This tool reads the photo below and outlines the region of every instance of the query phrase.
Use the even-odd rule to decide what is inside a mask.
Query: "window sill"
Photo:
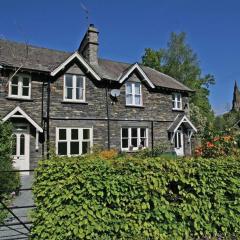
[[[125,107],[130,108],[144,108],[144,106],[140,105],[125,105]]]
[[[11,100],[16,100],[14,101],[18,100],[16,101],[22,101],[33,102],[33,99],[29,98],[14,97],[9,96],[7,97],[6,98],[6,99]]]
[[[88,102],[82,101],[63,101],[60,103],[65,104],[79,104],[88,105]]]

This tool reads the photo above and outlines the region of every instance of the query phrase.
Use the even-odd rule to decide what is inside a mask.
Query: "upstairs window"
[[[129,106],[142,106],[142,94],[141,83],[133,82],[127,82],[125,86],[126,86],[126,105]]]
[[[30,99],[31,95],[31,80],[29,76],[25,75],[15,75],[9,82],[9,97],[21,98]]]
[[[172,96],[172,106],[173,110],[182,110],[182,98],[180,93],[173,93]]]
[[[144,148],[148,146],[148,129],[146,128],[138,128],[132,127],[130,128],[122,128],[121,131],[121,149],[124,151],[132,151]]]
[[[66,74],[64,77],[64,101],[69,101],[84,102],[85,100],[85,77],[78,75],[74,75]]]

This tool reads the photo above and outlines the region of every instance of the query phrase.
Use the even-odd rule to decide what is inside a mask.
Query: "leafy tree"
[[[153,50],[149,48],[145,49],[145,52],[142,58],[142,63],[147,66],[151,67],[157,70],[169,75],[173,77],[187,86],[193,90],[195,90],[195,94],[192,94],[190,98],[190,103],[199,108],[198,109],[198,115],[201,115],[200,121],[205,118],[212,123],[214,119],[214,114],[211,108],[208,97],[209,97],[209,86],[215,83],[214,77],[209,74],[203,76],[196,53],[194,53],[190,46],[186,42],[186,34],[182,32],[178,34],[176,33],[172,33],[166,49]],[[194,118],[193,120],[196,125],[202,124],[201,122],[197,122],[199,118]]]

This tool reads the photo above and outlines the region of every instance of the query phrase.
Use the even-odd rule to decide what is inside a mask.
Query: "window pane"
[[[123,138],[127,138],[128,136],[128,128],[122,128],[122,136]]]
[[[90,142],[82,142],[82,154],[85,154],[90,152]]]
[[[14,95],[18,95],[18,86],[12,86],[11,89],[11,94]]]
[[[58,155],[67,155],[67,142],[58,142]]]
[[[141,105],[141,96],[137,95],[135,95],[135,105]]]
[[[145,128],[141,128],[140,131],[140,136],[142,137],[146,137],[146,129]]]
[[[74,140],[78,140],[79,139],[78,134],[78,129],[71,129],[71,139]]]
[[[67,87],[71,87],[69,88],[73,87],[73,79],[71,75],[66,75],[65,78],[65,86]]]
[[[76,81],[76,86],[80,88],[83,88],[83,77],[77,76],[77,81],[76,79],[77,83]]]
[[[68,99],[72,99],[73,97],[72,90],[74,89],[70,88],[67,88],[67,94],[66,98]]]
[[[83,139],[87,140],[90,139],[90,130],[88,129],[83,129]]]
[[[11,81],[12,81],[12,84],[17,85],[18,85],[18,77],[16,76],[14,76]]]
[[[133,147],[137,147],[137,138],[132,138],[132,143]]]
[[[70,154],[73,155],[79,154],[79,142],[71,142],[70,145]]]
[[[81,88],[76,88],[76,99],[83,99],[83,89]]]
[[[177,108],[180,109],[180,102],[177,102]]]
[[[59,140],[66,140],[66,129],[59,129]]]
[[[182,144],[181,143],[181,135],[182,134],[178,133],[178,147],[180,148]]]
[[[181,94],[177,94],[177,99],[179,102],[181,98]]]
[[[129,105],[133,104],[133,100],[132,102],[133,96],[128,94],[126,97],[126,104]]]
[[[132,137],[137,137],[137,128],[133,128],[131,129],[132,131]]]
[[[128,148],[128,139],[122,139],[122,148]]]
[[[141,84],[139,83],[135,83],[135,94],[141,95],[140,94],[140,90]]]
[[[173,92],[172,96],[172,100],[175,101],[175,94]]]
[[[127,83],[126,86],[126,93],[131,94],[132,92],[132,84],[131,83]]]
[[[29,79],[30,78],[23,78],[23,86],[29,86],[29,81],[30,83]]]
[[[22,134],[21,133],[20,140],[20,155],[24,155],[25,153],[25,136]]]
[[[172,101],[172,107],[175,108],[175,101]]]
[[[17,151],[16,153],[17,149],[16,146],[17,142],[17,138],[15,134],[13,134],[12,139],[12,155],[17,155]]]
[[[23,87],[22,95],[25,96],[29,96],[29,88],[27,87]]]
[[[145,138],[141,138],[140,143],[141,146],[146,147],[146,139]]]

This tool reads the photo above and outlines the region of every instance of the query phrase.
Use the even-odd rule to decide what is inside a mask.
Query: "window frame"
[[[31,76],[27,74],[15,74],[17,75],[12,75],[9,80],[9,86],[8,97],[12,98],[25,99],[31,99],[32,82],[31,77]],[[23,84],[23,80],[24,78],[28,78],[29,79],[29,83],[28,88],[27,86],[29,93],[28,91],[28,96],[23,96],[23,88],[24,88]],[[18,92],[18,94],[16,95],[12,94],[12,85],[17,86]],[[18,83],[16,84],[12,84],[12,81],[14,77],[18,77]]]
[[[142,149],[148,148],[148,139],[149,141],[148,132],[148,127],[121,127],[120,131],[121,141],[121,151],[136,151]],[[133,147],[131,150],[132,142],[132,129],[133,129],[136,128],[137,130],[137,137],[133,137],[136,138],[137,138],[137,147]],[[141,129],[145,129],[145,137],[144,137],[146,142],[146,146],[140,147],[141,139],[142,138],[141,135]],[[127,148],[123,148],[122,140],[124,139],[128,139],[128,146]],[[128,129],[128,137],[123,137],[122,134],[122,130],[124,129]]]
[[[182,94],[180,93],[175,92],[173,93],[172,94],[172,109],[175,110],[182,110]],[[178,96],[180,96],[180,100],[178,100]],[[179,106],[178,108],[178,104],[179,102]]]
[[[86,77],[82,75],[78,74],[74,74],[66,73],[68,74],[64,74],[64,78],[63,91],[63,101],[66,102],[74,102],[78,103],[85,102],[86,100],[86,95],[85,97],[86,89]],[[81,77],[83,80],[83,95],[82,99],[77,99],[76,97],[77,81],[77,77]],[[68,99],[67,97],[66,76],[68,75],[72,76],[72,99]]]
[[[130,81],[125,83],[125,100],[126,106],[135,106],[140,107],[138,106],[143,106],[143,101],[142,88],[142,84],[139,82],[132,82]],[[136,94],[136,86],[134,85],[139,84],[140,86],[140,94]],[[127,96],[130,95],[132,96],[132,103],[127,103]],[[136,96],[140,96],[140,104],[136,104]],[[131,86],[131,93],[128,93],[127,90],[128,89],[127,86],[129,83]]]
[[[89,142],[90,146],[91,149],[93,145],[93,127],[56,127],[56,154],[59,156],[78,156],[83,155],[82,152],[82,143],[85,142]],[[66,155],[62,155],[58,154],[58,143],[60,142],[66,142],[67,144],[67,153]],[[79,144],[79,154],[71,154],[71,142],[78,142]],[[59,130],[62,129],[66,130],[66,139],[62,140],[59,139]],[[78,139],[72,139],[71,134],[71,130],[73,129],[77,129],[78,131]],[[84,129],[88,129],[89,131],[89,139],[84,139],[83,137],[83,133]],[[91,150],[90,151],[91,153]]]

